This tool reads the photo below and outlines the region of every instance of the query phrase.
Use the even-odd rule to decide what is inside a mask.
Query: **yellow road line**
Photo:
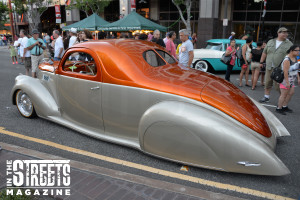
[[[151,167],[144,165],[131,162],[118,159],[97,154],[83,150],[70,147],[52,142],[20,134],[5,130],[5,127],[0,127],[0,133],[11,136],[26,140],[57,148],[66,151],[83,155],[112,163],[129,167],[157,174],[190,182],[199,183],[199,184],[209,186],[220,189],[229,190],[249,195],[251,195],[263,198],[278,200],[294,200],[287,197],[277,195],[270,193],[260,191],[223,183],[216,182],[181,174]]]

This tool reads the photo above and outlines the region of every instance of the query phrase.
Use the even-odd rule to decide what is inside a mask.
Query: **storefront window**
[[[281,12],[267,12],[265,16],[265,21],[280,21],[281,16]]]
[[[180,16],[178,12],[176,13],[170,13],[170,20],[175,20],[175,21],[179,19]]]
[[[163,20],[169,20],[169,13],[160,13],[160,18],[158,19]]]
[[[169,11],[169,1],[159,1],[160,5],[160,11]]]
[[[297,34],[296,34],[295,38],[294,44],[295,43],[296,44],[300,44],[300,33],[299,35],[300,31],[300,24],[299,26],[298,24],[296,33],[299,33]]]
[[[247,15],[247,21],[259,21],[261,17],[261,12],[248,12]]]
[[[247,10],[257,10],[255,11],[260,10],[261,10],[263,2],[264,1],[258,2],[254,2],[254,0],[248,0],[248,6]]]
[[[248,3],[247,5],[248,0],[235,0],[234,3],[234,10],[246,10],[247,8]]]
[[[234,12],[233,15],[233,21],[245,21],[246,15],[246,13],[244,12]]]
[[[267,10],[282,10],[283,0],[268,0],[267,3]],[[288,1],[290,0],[286,0],[284,1]]]
[[[282,21],[286,21],[293,22],[297,21],[298,16],[298,12],[286,12],[288,13],[283,13],[282,17]]]
[[[299,8],[300,1],[298,0],[285,0],[284,3],[284,10],[298,10]]]

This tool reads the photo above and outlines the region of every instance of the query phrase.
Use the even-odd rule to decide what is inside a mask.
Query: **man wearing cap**
[[[69,36],[70,34],[70,38],[68,48],[69,48],[74,45],[77,39],[77,29],[75,28],[71,28],[70,31]]]
[[[228,39],[232,40],[235,39],[235,32],[231,32],[231,35]]]
[[[40,37],[39,39],[39,31],[35,29],[32,32],[32,38],[28,39],[27,46],[27,50],[30,50],[31,55],[32,71],[32,77],[36,78],[36,71],[39,65],[42,61],[44,57],[43,54],[43,50],[47,49],[46,48],[46,46],[44,42]]]
[[[273,81],[270,77],[271,74],[274,69],[274,68],[279,67],[279,66],[286,55],[287,54],[287,50],[293,45],[287,38],[288,34],[288,30],[284,27],[282,27],[278,29],[277,34],[278,32],[278,37],[274,39],[269,40],[262,54],[260,61],[260,68],[264,67],[263,66],[264,61],[266,60],[265,82],[265,92],[264,97],[259,101],[262,103],[269,102],[270,97],[270,93],[273,85]],[[275,82],[275,86],[278,91],[279,91],[279,87],[278,83]]]

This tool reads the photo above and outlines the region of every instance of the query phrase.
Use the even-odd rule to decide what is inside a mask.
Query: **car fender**
[[[23,75],[20,75],[15,78],[15,84],[11,92],[12,103],[16,106],[16,94],[18,90],[22,90],[26,93],[27,93],[33,103],[33,105],[38,116],[46,118],[46,117],[53,116],[60,116],[60,114],[58,106],[56,102],[52,96],[46,88],[40,81],[39,79],[38,79]]]
[[[276,116],[273,113],[258,102],[250,97],[249,97],[258,108],[261,112],[265,118],[272,132],[273,133],[274,133],[276,137],[290,136],[290,134],[289,132]]]
[[[183,102],[171,101],[164,101],[154,105],[145,112],[140,121],[139,128],[139,137],[141,149],[150,154],[171,160],[187,164],[224,171],[253,174],[270,175],[284,175],[290,173],[288,169],[276,155],[271,147],[258,137],[253,135],[259,135],[256,132],[233,119],[225,114],[221,114],[210,108],[205,104],[201,106]]]

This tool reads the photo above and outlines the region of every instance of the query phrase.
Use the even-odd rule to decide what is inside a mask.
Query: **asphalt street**
[[[147,155],[137,150],[97,140],[74,131],[41,118],[27,119],[20,115],[16,107],[12,105],[10,97],[10,92],[13,86],[15,77],[20,73],[25,73],[25,69],[23,65],[12,65],[8,50],[0,47],[0,127],[4,127],[7,130],[24,135],[49,141],[90,152],[152,167],[195,177],[220,183],[228,184],[291,198],[296,199],[300,198],[300,126],[299,122],[300,114],[300,91],[299,87],[295,87],[295,94],[289,106],[296,112],[284,116],[274,113],[290,132],[291,136],[278,139],[276,154],[290,170],[291,174],[279,177],[261,176],[222,172],[192,167],[186,172],[180,170],[181,165],[177,163],[171,162]],[[169,177],[112,163],[66,151],[49,146],[27,141],[17,138],[5,135],[0,133],[0,141],[2,142],[24,147],[74,160],[99,166],[157,179],[201,189],[225,194],[247,199],[265,199],[260,197],[215,187],[211,187],[200,184]],[[243,86],[240,89],[249,96],[257,100],[263,97],[263,87],[259,85],[256,90]],[[273,112],[274,112],[279,95],[276,91],[272,91],[270,102],[265,106]],[[235,73],[231,78],[233,84],[237,86],[239,74]],[[217,76],[225,77],[225,73],[218,73]]]

